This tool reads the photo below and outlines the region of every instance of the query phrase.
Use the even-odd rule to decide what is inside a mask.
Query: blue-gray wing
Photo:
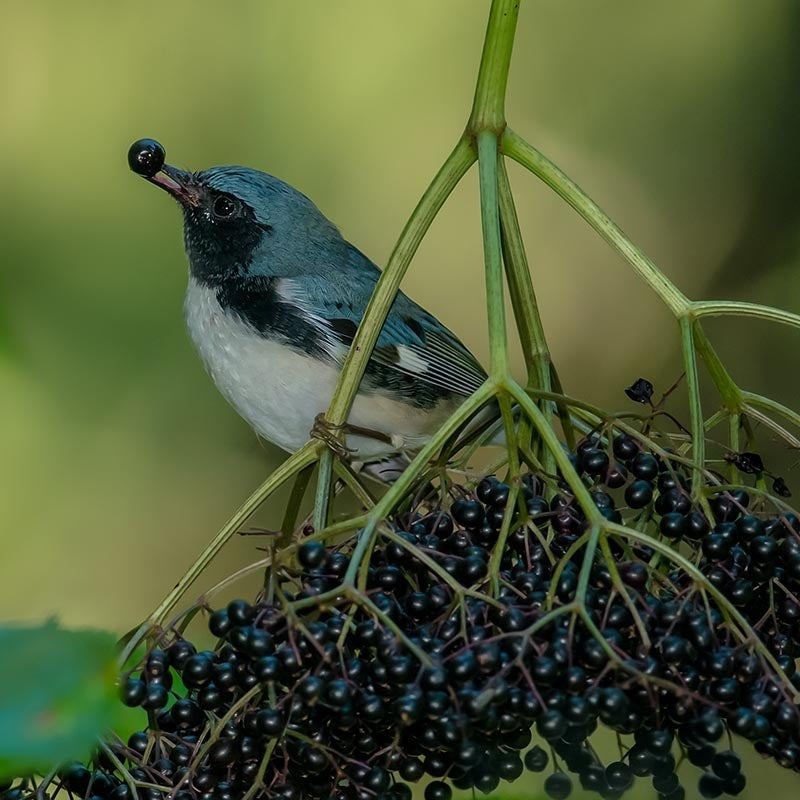
[[[399,293],[380,334],[366,373],[366,380],[375,388],[393,391],[418,404],[449,394],[469,396],[486,380],[486,372],[457,337],[432,316],[403,294]],[[335,281],[314,276],[302,276],[280,279],[276,286],[278,296],[319,331],[323,350],[333,359],[341,364],[361,320],[378,275],[377,268],[373,271],[361,270],[339,276]]]

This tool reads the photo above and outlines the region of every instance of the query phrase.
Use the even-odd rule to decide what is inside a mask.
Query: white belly
[[[226,313],[219,305],[214,290],[202,286],[190,277],[184,309],[188,329],[194,344],[219,391],[246,421],[262,436],[285,450],[293,452],[307,441],[316,416],[327,409],[339,375],[338,368],[309,357],[276,342],[265,339],[235,315]],[[452,410],[440,404],[433,413],[424,413],[409,405],[378,394],[358,394],[349,417],[353,425],[402,438],[406,449],[418,448]],[[363,437],[348,437],[347,443],[357,459],[372,458],[393,451],[386,443]]]

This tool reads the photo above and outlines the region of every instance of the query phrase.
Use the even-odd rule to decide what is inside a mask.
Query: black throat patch
[[[214,220],[205,204],[195,208],[187,208],[184,212],[184,241],[190,264],[191,273],[202,283],[209,286],[216,286],[227,279],[247,275],[254,256],[264,237],[269,235],[269,230],[258,223],[252,210],[245,206],[241,215],[233,219],[222,221]]]

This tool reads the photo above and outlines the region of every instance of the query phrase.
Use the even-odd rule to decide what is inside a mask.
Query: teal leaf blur
[[[98,737],[111,724],[117,702],[115,687],[115,638],[107,632],[65,630],[52,621],[37,627],[0,627],[0,775],[0,779],[42,770],[46,772],[69,759],[84,758]]]

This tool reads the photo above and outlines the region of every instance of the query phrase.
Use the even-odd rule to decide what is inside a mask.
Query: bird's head
[[[284,182],[264,172],[241,166],[220,166],[199,172],[188,172],[164,163],[165,150],[157,141],[145,139],[134,143],[129,150],[128,159],[131,169],[171,195],[181,204],[184,216],[184,240],[192,274],[199,280],[211,284],[232,278],[256,275],[287,277],[309,270],[326,269],[336,262],[345,244],[338,230],[306,196]]]

